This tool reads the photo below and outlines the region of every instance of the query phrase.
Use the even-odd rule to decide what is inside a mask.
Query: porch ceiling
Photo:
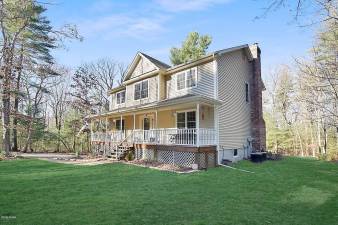
[[[120,116],[121,114],[126,115],[131,115],[136,114],[153,112],[157,110],[158,111],[187,108],[191,107],[195,107],[197,103],[210,106],[219,105],[223,103],[222,101],[202,96],[189,94],[175,98],[163,100],[159,102],[152,103],[141,105],[128,107],[119,109],[109,112],[97,115],[92,115],[85,118],[88,119],[92,119],[105,117]]]

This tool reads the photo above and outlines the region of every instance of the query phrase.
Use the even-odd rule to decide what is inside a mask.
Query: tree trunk
[[[73,146],[72,147],[74,152],[76,152],[76,136],[74,131],[73,140]]]
[[[303,158],[304,154],[304,151],[302,141],[298,128],[296,128],[296,131],[299,142],[300,147],[301,151],[301,155]]]
[[[3,106],[2,113],[3,138],[3,151],[5,151],[5,156],[8,157],[10,153],[10,146],[11,148],[10,139],[10,95],[11,73],[11,67],[12,63],[11,58],[10,49],[6,48],[4,48],[4,67],[2,68],[4,72],[3,75],[4,75],[3,79],[2,88],[2,102]]]
[[[324,130],[324,152],[322,153],[327,154],[327,142],[328,138],[327,133],[327,129],[325,125]]]
[[[17,132],[17,128],[18,120],[16,114],[17,116],[18,110],[19,100],[17,96],[16,95],[14,102],[14,109],[15,115],[13,119],[13,142],[12,151],[18,151],[18,147]]]
[[[57,152],[60,152],[61,140],[60,141],[61,137],[61,124],[59,120],[59,123],[57,127],[58,133],[57,148]]]
[[[318,147],[319,153],[323,153],[321,151],[321,132],[320,127],[320,123],[318,120],[317,125],[317,135]]]
[[[3,94],[4,92],[2,100],[3,104],[2,122],[3,126],[3,149],[5,152],[5,156],[8,157],[10,153],[10,98],[7,90],[4,89]],[[7,95],[6,93],[7,91]]]
[[[18,93],[20,89],[20,84],[22,72],[23,56],[23,44],[21,47],[21,51],[20,56],[18,68],[18,76],[16,82],[16,90],[14,104],[14,113],[15,113],[13,121],[13,144],[12,151],[18,151],[18,145],[17,132],[17,128],[18,120],[17,116],[19,104],[19,100]]]
[[[311,121],[310,126],[311,138],[311,142],[312,156],[315,157],[316,155],[315,154],[314,141],[313,130],[312,123]]]
[[[32,142],[31,137],[32,139],[32,131],[33,119],[32,119],[29,124],[28,128],[27,137],[24,149],[24,152],[27,152],[29,148],[30,152],[31,150],[31,146]]]

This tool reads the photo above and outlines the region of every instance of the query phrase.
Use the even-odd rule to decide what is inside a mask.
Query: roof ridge
[[[142,52],[138,52],[142,55],[148,59],[157,66],[158,66],[165,69],[170,68],[171,66],[157,59]]]

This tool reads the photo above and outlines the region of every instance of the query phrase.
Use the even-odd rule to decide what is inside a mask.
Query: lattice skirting
[[[103,155],[108,154],[114,150],[113,145],[110,145],[98,142],[92,142],[91,145],[91,150],[94,155]]]
[[[104,144],[100,143],[93,143],[92,141],[91,147],[92,153],[95,155],[103,154],[104,150],[105,150],[104,148]]]
[[[215,167],[216,153],[207,153],[185,152],[174,151],[162,150],[157,150],[157,151],[150,149],[135,149],[135,158],[139,160],[147,160],[156,161],[164,163],[169,164],[185,167],[192,167],[192,164],[197,164],[199,169]]]
[[[216,166],[216,153],[195,152],[181,151],[176,151],[168,150],[168,148],[164,148],[156,150],[150,149],[145,149],[135,148],[134,152],[136,160],[144,160],[157,161],[163,163],[175,165],[185,167],[192,167],[193,164],[197,164],[198,168],[200,169],[214,167]],[[91,146],[93,154],[98,155],[102,155],[107,154],[113,150],[113,146],[107,145],[102,144],[104,143],[94,143],[93,141]]]

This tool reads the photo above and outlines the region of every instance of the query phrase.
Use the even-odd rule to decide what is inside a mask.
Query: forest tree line
[[[267,142],[269,150],[276,151],[292,155],[321,157],[329,159],[338,159],[338,9],[338,1],[322,0],[316,2],[320,6],[315,13],[308,15],[316,20],[306,19],[306,25],[318,24],[313,47],[305,57],[295,59],[293,64],[289,65],[281,65],[269,74],[266,83],[266,89],[264,99],[264,108],[267,131]],[[309,1],[303,0],[298,0],[295,12],[295,19],[304,14],[303,7]],[[271,7],[287,3],[287,0],[276,0]]]
[[[108,59],[100,59],[94,62],[86,63],[73,70],[57,63],[53,55],[53,50],[64,48],[69,41],[81,41],[82,39],[75,25],[67,24],[58,28],[53,27],[45,14],[46,9],[44,3],[31,0],[0,0],[0,22],[1,36],[0,40],[1,48],[0,56],[1,108],[1,144],[3,153],[8,156],[11,151],[21,151],[25,152],[38,151],[62,151],[73,152],[81,150],[88,150],[88,135],[82,136],[77,135],[84,123],[82,118],[91,113],[99,113],[108,110],[108,101],[107,90],[111,89],[120,79],[125,69],[121,63]]]

